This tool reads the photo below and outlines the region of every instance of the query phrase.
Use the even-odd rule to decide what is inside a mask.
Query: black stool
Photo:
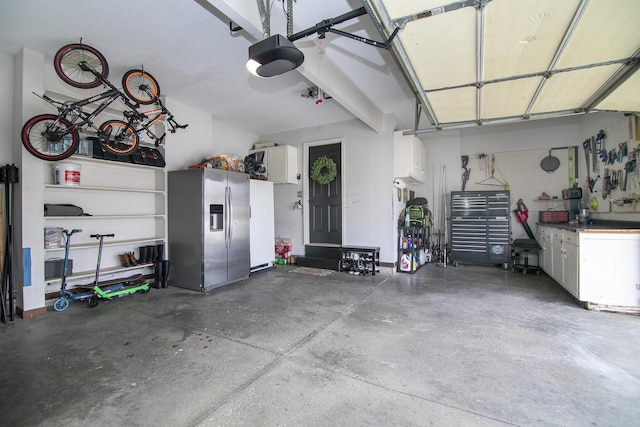
[[[535,274],[540,275],[541,273],[541,268],[537,265],[529,265],[529,253],[531,252],[537,254],[541,247],[535,239],[515,239],[512,244],[514,251],[518,256],[520,263],[514,263],[512,269],[513,272],[520,271],[524,274],[531,272],[535,272]],[[524,256],[520,255],[522,251]]]

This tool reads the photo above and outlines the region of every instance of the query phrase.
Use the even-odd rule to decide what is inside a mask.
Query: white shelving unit
[[[165,244],[167,235],[166,216],[166,174],[163,168],[120,162],[98,160],[81,156],[73,156],[61,163],[74,163],[82,166],[80,185],[57,185],[53,183],[53,175],[51,171],[44,170],[44,203],[77,205],[85,211],[85,216],[44,216],[44,228],[82,229],[81,233],[73,234],[70,248],[70,257],[73,261],[73,273],[69,281],[69,287],[73,287],[75,279],[86,279],[76,284],[83,284],[95,275],[99,240],[90,237],[91,234],[115,234],[113,238],[104,238],[101,266],[101,278],[117,277],[122,272],[149,273],[153,264],[146,264],[133,267],[122,267],[119,253],[134,252],[139,259],[139,246]],[[44,248],[44,259],[64,259],[64,246],[56,248]],[[46,279],[46,293],[57,291],[60,285],[60,278]],[[59,163],[46,163],[43,167],[53,169]]]

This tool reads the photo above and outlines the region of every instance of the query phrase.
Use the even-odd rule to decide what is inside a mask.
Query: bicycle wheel
[[[72,86],[85,89],[99,87],[103,82],[89,71],[83,70],[82,65],[85,64],[99,73],[106,80],[108,76],[109,70],[108,64],[104,56],[97,50],[90,46],[82,44],[70,44],[59,49],[54,58],[55,71],[64,82]]]
[[[36,116],[27,121],[22,129],[21,135],[22,143],[29,153],[40,159],[50,161],[58,161],[68,158],[76,152],[79,142],[79,136],[77,131],[69,121],[52,114],[45,114]]]
[[[99,130],[100,134],[106,139],[100,138],[100,139],[104,147],[115,154],[122,155],[131,153],[138,145],[138,137],[136,132],[130,127],[128,123],[118,120],[110,120],[101,124]]]
[[[150,104],[156,101],[160,95],[160,88],[158,83],[152,75],[142,70],[129,70],[124,75],[122,81],[123,90],[130,98],[142,104]]]

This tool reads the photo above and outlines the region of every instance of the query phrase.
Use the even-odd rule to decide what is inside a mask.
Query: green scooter
[[[95,280],[91,289],[87,292],[78,294],[74,294],[66,290],[66,269],[68,257],[70,236],[77,232],[81,232],[81,230],[75,229],[70,232],[64,230],[67,240],[65,251],[65,260],[63,270],[63,276],[61,290],[61,296],[55,302],[53,307],[55,311],[65,311],[69,304],[69,299],[74,300],[81,300],[88,299],[88,306],[93,308],[99,304],[100,299],[111,299],[124,295],[133,294],[138,292],[145,293],[149,292],[150,287],[147,282],[141,283],[134,286],[124,286],[131,279],[122,279],[122,282],[116,284],[110,283],[109,286],[100,286],[99,278],[103,241],[105,237],[114,237],[114,234],[94,234],[89,237],[99,239],[99,245],[96,270]]]

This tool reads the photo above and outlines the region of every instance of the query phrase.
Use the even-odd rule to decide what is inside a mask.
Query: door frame
[[[305,245],[315,244],[309,241],[309,149],[312,147],[340,143],[340,150],[341,162],[340,166],[341,186],[341,228],[342,230],[341,241],[344,245],[346,233],[345,196],[346,180],[345,173],[345,142],[344,138],[333,138],[335,139],[322,140],[303,143],[303,165],[302,169],[303,185],[303,239]]]

